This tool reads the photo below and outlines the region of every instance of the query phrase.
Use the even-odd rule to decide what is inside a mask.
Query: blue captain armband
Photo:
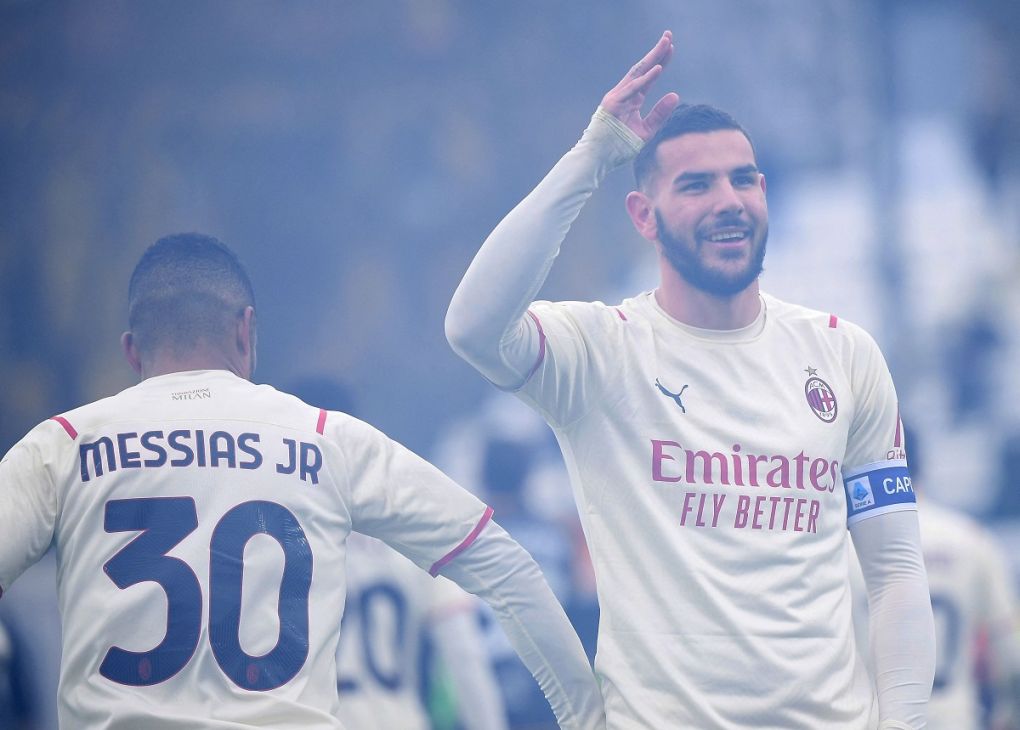
[[[844,488],[846,496],[848,526],[875,515],[904,510],[916,510],[916,498],[905,459],[898,459],[872,463],[853,470],[844,475]]]

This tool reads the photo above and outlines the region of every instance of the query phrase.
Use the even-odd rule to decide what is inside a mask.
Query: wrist
[[[621,121],[599,105],[581,139],[581,143],[597,145],[604,153],[613,167],[627,163],[634,159],[644,143],[641,138]]]

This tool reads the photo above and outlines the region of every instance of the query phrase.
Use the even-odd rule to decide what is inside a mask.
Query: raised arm
[[[532,192],[507,215],[486,239],[454,294],[446,319],[446,334],[453,349],[499,387],[512,388],[522,385],[539,356],[542,341],[536,325],[525,313],[544,282],[566,234],[585,203],[609,171],[631,160],[650,136],[663,124],[680,99],[674,92],[664,95],[643,118],[640,112],[652,83],[660,76],[673,51],[671,32],[666,31],[653,48],[604,96],[581,140],[562,158]]]

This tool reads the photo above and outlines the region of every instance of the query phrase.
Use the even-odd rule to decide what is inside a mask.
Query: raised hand
[[[625,124],[640,137],[647,141],[667,119],[679,102],[679,95],[671,91],[659,99],[646,116],[642,117],[641,110],[651,84],[657,79],[672,56],[673,50],[671,31],[667,30],[652,49],[636,64],[630,70],[617,85],[603,96],[601,107]]]

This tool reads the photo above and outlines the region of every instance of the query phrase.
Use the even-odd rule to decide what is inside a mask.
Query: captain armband
[[[916,510],[916,498],[905,459],[897,459],[871,463],[855,469],[844,474],[844,487],[846,498],[849,525],[875,515],[904,510]]]

